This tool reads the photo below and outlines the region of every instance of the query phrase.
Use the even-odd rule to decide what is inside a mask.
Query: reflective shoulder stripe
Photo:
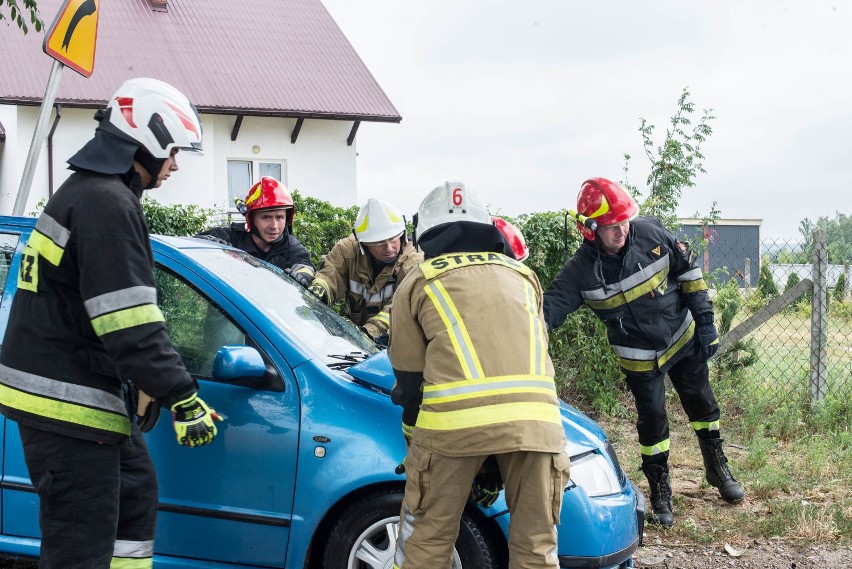
[[[546,403],[520,402],[480,406],[457,410],[436,412],[425,410],[420,411],[417,420],[416,427],[424,429],[442,431],[489,426],[502,423],[521,421],[534,421],[561,424],[561,417],[557,405]]]
[[[36,224],[35,229],[55,243],[59,247],[64,249],[70,238],[70,231],[63,226],[48,214],[42,213],[39,218]]]
[[[130,540],[120,540],[116,539],[114,545],[113,557],[132,558],[149,558],[153,556],[154,549],[153,546],[153,540],[134,541]]]
[[[64,248],[60,247],[47,237],[38,231],[33,229],[27,244],[30,248],[38,252],[39,255],[55,266],[59,265],[64,254]]]
[[[720,430],[720,421],[718,420],[705,422],[697,421],[690,423],[693,429],[697,431],[702,429],[713,430]]]
[[[89,315],[92,319],[109,312],[113,312],[118,310],[143,304],[150,304],[155,305],[157,301],[157,297],[156,288],[145,286],[137,286],[103,294],[85,301],[84,305]]]
[[[535,296],[535,289],[529,281],[525,281],[526,303],[526,308],[529,314],[530,357],[530,366],[529,370],[531,375],[542,375],[545,369],[546,363],[547,348],[545,344],[544,337],[543,324],[539,318],[538,312],[538,308]]]
[[[462,370],[466,379],[476,379],[484,377],[484,373],[466,328],[451,298],[439,280],[435,280],[426,284],[424,290],[432,301],[447,330],[460,364]]]
[[[642,455],[649,456],[653,456],[665,452],[669,451],[670,447],[670,439],[666,439],[654,445],[648,446],[644,445],[640,445],[640,451]]]
[[[157,306],[152,304],[147,304],[106,314],[92,319],[91,322],[95,332],[99,336],[120,330],[155,322],[164,322],[163,314]]]
[[[515,270],[525,275],[529,275],[533,272],[522,263],[499,253],[489,252],[482,252],[478,253],[455,253],[442,255],[422,262],[419,266],[427,280],[435,278],[446,271],[460,267],[491,264],[498,264]]]

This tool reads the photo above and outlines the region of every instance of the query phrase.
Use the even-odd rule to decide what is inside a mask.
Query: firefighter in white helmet
[[[360,210],[354,225],[352,235],[338,241],[322,261],[309,289],[327,305],[345,297],[348,318],[379,343],[385,343],[389,326],[389,307],[396,288],[406,274],[422,260],[422,256],[408,241],[405,234],[405,220],[396,207],[382,200],[370,198]]]
[[[391,398],[402,407],[402,430],[409,448],[404,462],[406,481],[394,567],[400,569],[449,567],[462,513],[470,497],[486,505],[477,492],[484,465],[493,460],[499,468],[510,514],[509,567],[558,568],[556,532],[569,465],[542,309],[542,289],[535,273],[516,259],[511,248],[478,198],[459,182],[447,182],[427,194],[414,220],[414,244],[424,252],[425,260],[412,270],[396,292],[391,318],[389,354],[396,379]]]

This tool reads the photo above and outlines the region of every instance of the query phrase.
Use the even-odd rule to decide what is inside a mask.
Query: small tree
[[[779,292],[769,267],[769,263],[762,263],[757,284],[757,292],[766,300],[773,298],[778,296]]]
[[[796,272],[792,272],[788,277],[784,288],[784,292],[786,292],[797,285],[798,285],[801,280],[799,276]]]
[[[848,286],[845,276],[845,272],[841,273],[837,281],[833,290],[833,296],[835,301],[842,302],[846,299]]]

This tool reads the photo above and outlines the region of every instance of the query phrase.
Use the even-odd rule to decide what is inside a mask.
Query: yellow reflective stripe
[[[153,561],[151,557],[145,558],[132,558],[112,557],[110,563],[109,569],[152,569],[153,565]]]
[[[65,401],[50,399],[17,390],[0,383],[0,400],[5,405],[25,412],[60,421],[122,434],[130,435],[130,424],[127,416],[108,412]]]
[[[163,314],[157,306],[152,304],[143,305],[118,311],[95,318],[91,320],[92,325],[96,334],[100,336],[116,331],[153,322],[164,322]]]
[[[436,412],[421,410],[418,416],[416,427],[430,430],[444,431],[487,426],[502,423],[520,421],[537,421],[557,424],[561,424],[561,419],[558,407],[554,404],[526,402],[516,402],[474,407],[469,409]]]
[[[553,397],[555,394],[553,389],[543,388],[517,387],[512,388],[503,388],[485,391],[462,393],[440,397],[430,398],[427,403],[430,405],[484,397],[489,397],[497,395],[530,393],[535,394],[541,394]]]
[[[690,423],[694,430],[698,431],[703,429],[712,430],[720,430],[720,424],[719,420],[706,422],[698,421]]]
[[[409,437],[411,436],[413,432],[414,426],[408,425],[404,423],[402,423],[402,430],[403,434]]]
[[[668,275],[668,267],[666,266],[645,281],[634,287],[624,292],[617,294],[612,297],[605,300],[595,300],[588,298],[585,299],[586,304],[591,308],[596,309],[609,309],[617,307],[630,302],[650,292],[659,286]]]
[[[620,357],[618,358],[620,367],[628,371],[643,372],[652,371],[654,368],[654,361],[640,360],[632,360]]]
[[[64,253],[64,249],[56,244],[43,234],[34,229],[28,241],[28,246],[37,251],[43,257],[55,266],[58,266]]]
[[[529,314],[530,354],[530,373],[533,375],[543,375],[546,364],[546,350],[543,339],[543,330],[542,323],[538,316],[538,307],[535,301],[535,290],[530,282],[525,282],[526,302],[526,308]]]
[[[386,311],[382,311],[373,316],[373,318],[383,323],[388,326],[389,326],[390,323],[389,318],[389,313]]]
[[[663,366],[672,357],[687,343],[691,340],[694,334],[695,325],[694,321],[692,321],[683,335],[669,348],[659,357],[658,361],[660,366]]]
[[[669,451],[670,447],[670,439],[666,439],[656,444],[651,446],[640,445],[640,451],[642,455],[651,456],[665,452]]]
[[[709,289],[703,278],[693,281],[681,282],[680,285],[682,292],[687,293],[693,293]]]
[[[493,376],[485,379],[481,379],[474,381],[462,380],[437,384],[428,384],[423,386],[423,392],[425,396],[435,393],[457,389],[467,390],[472,389],[481,389],[483,386],[504,384],[507,382],[518,382],[545,383],[552,387],[555,394],[555,382],[552,377],[544,375],[534,376],[515,374],[511,375]]]
[[[457,356],[465,378],[470,379],[480,378],[485,375],[464,323],[452,300],[440,281],[436,280],[427,284],[424,288],[433,303],[447,330]]]

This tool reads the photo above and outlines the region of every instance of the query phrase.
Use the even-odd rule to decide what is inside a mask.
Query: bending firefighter
[[[632,198],[620,185],[603,178],[593,178],[582,184],[577,201],[577,212],[590,220],[577,225],[584,238],[582,245],[553,280],[544,297],[544,314],[550,331],[560,326],[569,314],[585,304],[605,323],[609,342],[615,352],[634,398],[638,415],[637,427],[643,468],[651,490],[651,501],[657,523],[668,526],[673,523],[668,461],[670,441],[665,399],[664,377],[667,372],[698,439],[704,462],[707,481],[718,489],[723,500],[733,503],[743,500],[744,490],[731,474],[722,447],[719,409],[709,382],[707,361],[718,348],[713,309],[702,274],[694,254],[655,218],[636,218],[638,208]]]
[[[140,200],[143,190],[159,187],[177,169],[178,150],[199,151],[203,129],[195,107],[174,87],[153,79],[128,79],[95,116],[99,122],[94,138],[68,160],[72,173],[45,206],[25,247],[0,360],[0,412],[18,423],[28,472],[39,497],[41,538],[40,567],[70,569],[151,568],[158,500],[157,478],[136,417],[136,387],[158,402],[147,407],[150,412],[162,405],[172,410],[178,444],[192,447],[209,443],[216,437],[218,415],[197,396],[197,386],[171,345],[157,301],[152,250]],[[156,420],[148,415],[143,424],[149,430]]]
[[[247,252],[253,256],[274,265],[288,273],[305,288],[309,287],[314,275],[314,268],[309,253],[304,246],[293,234],[293,223],[295,212],[293,199],[283,184],[274,178],[265,176],[250,188],[244,201],[238,201],[238,207],[245,216],[245,223],[233,223],[227,227],[216,227],[199,233],[196,237],[205,237],[220,241]]]
[[[542,290],[534,272],[514,258],[513,252],[478,198],[459,182],[448,182],[426,195],[414,220],[416,245],[424,252],[425,260],[413,269],[397,291],[392,309],[389,355],[397,381],[392,390],[392,401],[402,406],[402,429],[409,448],[404,462],[406,481],[394,567],[398,569],[450,568],[460,520],[477,478],[492,472],[504,484],[509,512],[509,568],[557,569],[557,528],[569,464],[542,312]],[[497,466],[482,468],[488,460]],[[484,499],[478,502],[490,505],[494,500]]]
[[[422,260],[422,256],[406,239],[404,218],[394,206],[379,199],[369,199],[359,212],[351,235],[337,242],[322,262],[310,287],[311,291],[325,303],[330,305],[342,298],[346,299],[347,317],[379,343],[385,343],[389,326],[389,308],[396,288],[406,275]]]

